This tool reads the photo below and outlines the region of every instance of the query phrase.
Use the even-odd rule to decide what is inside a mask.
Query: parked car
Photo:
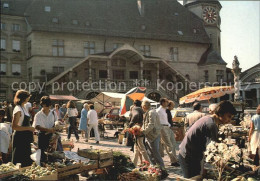
[[[98,117],[100,118],[104,117],[103,118],[111,120],[119,120],[119,114],[120,108],[118,107],[111,107],[113,108],[109,107],[107,107],[103,109],[98,113]]]
[[[172,120],[175,122],[181,122],[183,118],[187,116],[189,114],[193,112],[193,109],[189,108],[176,108],[178,109],[173,109],[171,112],[172,116]]]

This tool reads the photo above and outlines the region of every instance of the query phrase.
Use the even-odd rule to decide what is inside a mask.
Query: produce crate
[[[53,173],[50,175],[45,176],[37,178],[31,179],[34,180],[47,180],[51,181],[54,180],[58,180],[58,175],[56,171],[55,173]],[[32,166],[30,166],[26,167],[20,168],[18,174],[20,172],[21,173],[25,170],[30,168]]]
[[[3,178],[14,175],[14,174],[19,173],[19,169],[15,169],[17,170],[8,171],[10,172],[5,172],[0,174],[0,179]]]
[[[84,171],[88,171],[98,169],[98,161],[97,160],[93,160],[89,162],[91,162],[91,164],[86,164],[88,165],[83,164],[81,168],[83,172]]]
[[[89,159],[92,160],[101,160],[109,158],[113,158],[113,152],[111,151],[100,151],[92,149],[78,149],[78,155]]]
[[[101,160],[97,163],[100,163],[98,164],[98,168],[104,168],[110,166],[114,165],[113,164],[113,158],[109,158],[107,159]]]
[[[82,163],[76,163],[78,164],[69,165],[71,166],[66,166],[62,168],[58,168],[57,171],[58,179],[59,179],[72,175],[78,174],[82,172]]]
[[[113,152],[111,151],[102,151],[87,149],[81,149],[83,150],[78,149],[78,155],[84,157],[91,159],[91,162],[94,162],[94,164],[87,165],[83,165],[83,170],[93,170],[99,168],[105,168],[113,165]]]

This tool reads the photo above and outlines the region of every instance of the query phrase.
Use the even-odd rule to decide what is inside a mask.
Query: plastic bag
[[[41,149],[38,149],[36,152],[30,155],[31,159],[38,165],[40,165],[41,153]]]

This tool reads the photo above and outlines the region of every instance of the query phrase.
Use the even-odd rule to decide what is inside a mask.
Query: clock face
[[[205,7],[203,10],[203,14],[202,14],[204,21],[208,23],[208,24],[212,24],[216,23],[217,19],[217,11],[212,7]]]

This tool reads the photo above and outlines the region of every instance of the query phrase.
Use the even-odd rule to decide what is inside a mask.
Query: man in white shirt
[[[162,125],[161,133],[161,137],[162,143],[164,146],[168,155],[170,158],[171,162],[171,166],[179,166],[178,161],[177,163],[177,158],[175,150],[174,140],[175,140],[173,131],[170,128],[170,124],[169,124],[167,115],[166,110],[168,106],[168,100],[165,98],[161,98],[160,100],[160,104],[161,106],[155,111],[158,113],[161,125]]]
[[[91,130],[93,127],[94,131],[96,144],[99,144],[100,138],[100,136],[98,130],[98,118],[97,113],[94,109],[94,105],[90,105],[89,107],[90,109],[88,112],[87,117],[88,131],[89,129],[88,134],[88,139],[89,139]]]
[[[38,142],[38,146],[40,150],[41,148],[41,162],[46,161],[46,157],[45,153],[44,153],[49,146],[49,143],[53,133],[55,132],[54,125],[55,121],[59,120],[55,112],[50,110],[51,105],[51,101],[49,97],[47,96],[43,96],[40,101],[40,103],[42,107],[41,111],[40,111],[35,115],[33,125],[38,131],[39,129]]]

